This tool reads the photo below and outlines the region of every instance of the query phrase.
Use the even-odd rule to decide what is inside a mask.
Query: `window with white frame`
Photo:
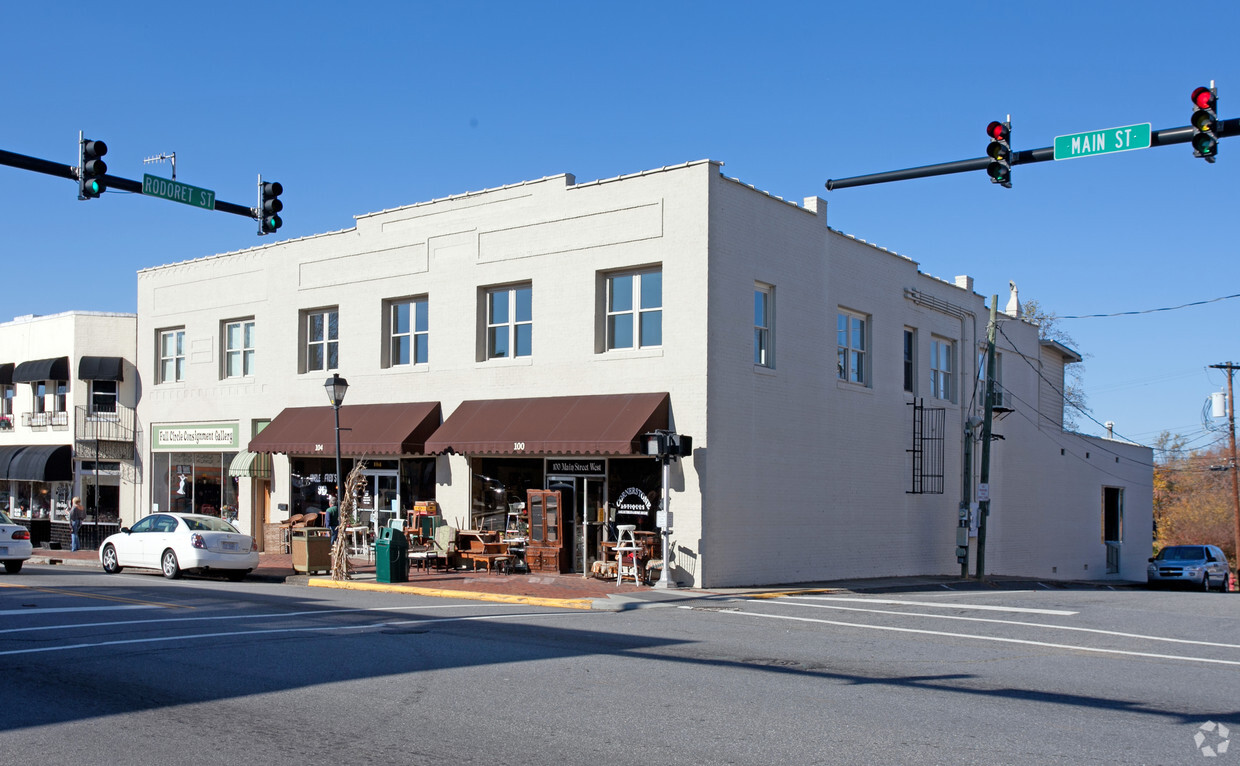
[[[527,357],[532,354],[532,285],[526,284],[486,290],[487,359]]]
[[[49,410],[47,406],[48,390],[48,386],[46,381],[37,381],[31,383],[33,399],[32,404],[32,411],[37,414],[47,413]]]
[[[224,326],[224,378],[248,377],[254,375],[255,351],[255,320],[251,318],[226,322]]]
[[[774,286],[755,282],[754,293],[754,365],[774,369]]]
[[[611,274],[607,278],[606,315],[607,350],[657,347],[662,345],[662,274],[659,268]]]
[[[931,395],[935,398],[945,400],[954,401],[953,377],[954,341],[935,337],[931,341],[931,357],[930,362],[931,384]]]
[[[339,333],[337,308],[331,308],[304,312],[305,342],[304,368],[306,372],[333,370],[339,367],[338,349]]]
[[[160,331],[158,337],[159,369],[158,383],[180,382],[184,380],[185,372],[184,328],[176,328]]]
[[[916,349],[917,337],[915,328],[905,327],[903,333],[903,390],[909,393],[916,393]]]
[[[68,387],[68,381],[55,381],[55,389],[53,405],[53,411],[57,413],[67,413]]]
[[[90,384],[90,413],[113,413],[117,411],[118,397],[118,381],[106,380],[92,380]]]
[[[11,419],[13,412],[13,403],[16,387],[12,384],[0,385],[0,415]]]
[[[868,356],[867,317],[848,311],[841,310],[837,315],[837,377],[842,380],[863,385],[868,384],[867,369]]]
[[[390,302],[388,319],[389,333],[389,366],[395,366],[424,364],[428,363],[428,300],[424,297],[411,299],[395,300]]]

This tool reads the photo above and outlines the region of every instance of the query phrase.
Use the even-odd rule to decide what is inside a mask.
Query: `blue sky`
[[[690,2],[563,3],[463,2],[9,3],[0,13],[0,149],[73,165],[78,131],[107,142],[109,173],[131,179],[171,173],[168,164],[143,165],[143,158],[176,151],[178,181],[214,190],[220,200],[253,206],[257,174],[285,185],[283,239],[348,228],[357,215],[449,195],[568,172],[584,182],[704,158],[725,162],[724,173],[784,198],[825,197],[832,227],[913,258],[934,276],[972,275],[977,293],[1007,297],[1008,281],[1060,317],[1149,310],[1240,294],[1240,141],[1223,140],[1215,165],[1194,158],[1187,145],[1014,167],[1012,190],[990,184],[983,171],[826,192],[825,180],[983,156],[986,123],[1011,115],[1014,150],[1051,146],[1056,135],[1147,122],[1156,130],[1187,125],[1193,88],[1217,81],[1221,117],[1240,117],[1240,3],[1208,3],[1206,12],[1155,2],[998,3]],[[0,247],[5,276],[0,318],[72,310],[134,311],[138,269],[263,244],[249,219],[120,192],[79,203],[74,182],[0,166]],[[1235,318],[1240,298],[1188,308],[1120,317],[1060,320],[1086,358],[1084,384],[1093,418],[1147,445],[1167,429],[1202,447],[1218,435],[1201,432],[1201,404],[1226,381],[1210,364],[1240,360]],[[1103,426],[1081,416],[1081,431],[1100,433]]]

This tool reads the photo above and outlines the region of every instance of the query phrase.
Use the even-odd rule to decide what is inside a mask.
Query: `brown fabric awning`
[[[426,453],[453,452],[460,454],[602,454],[625,455],[643,453],[639,438],[643,433],[669,427],[669,395],[665,393],[639,394],[606,395],[467,401],[461,404],[426,443]]]
[[[356,457],[383,455],[424,454],[424,443],[441,423],[441,408],[438,402],[428,403],[397,403],[345,405],[340,407],[341,455]],[[335,424],[332,406],[286,408],[265,428],[249,441],[248,452],[335,456]]]

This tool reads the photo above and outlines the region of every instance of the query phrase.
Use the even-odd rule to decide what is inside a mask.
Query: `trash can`
[[[326,528],[313,527],[291,529],[291,549],[293,569],[298,572],[325,572],[331,570],[331,550],[329,533]]]
[[[390,528],[380,528],[376,547],[376,581],[382,583],[408,582],[408,544],[403,531]]]

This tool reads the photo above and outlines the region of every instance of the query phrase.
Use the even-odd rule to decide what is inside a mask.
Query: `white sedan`
[[[239,533],[231,524],[215,516],[181,513],[156,513],[141,519],[131,528],[125,528],[103,540],[99,553],[101,565],[107,574],[119,573],[126,566],[161,570],[165,577],[176,580],[183,571],[193,570],[205,573],[222,573],[233,581],[240,580],[258,565],[259,557],[256,542],[251,536]]]
[[[0,558],[7,572],[13,574],[20,572],[25,561],[32,556],[32,548],[29,531],[24,527],[13,522],[4,512],[0,510]]]

